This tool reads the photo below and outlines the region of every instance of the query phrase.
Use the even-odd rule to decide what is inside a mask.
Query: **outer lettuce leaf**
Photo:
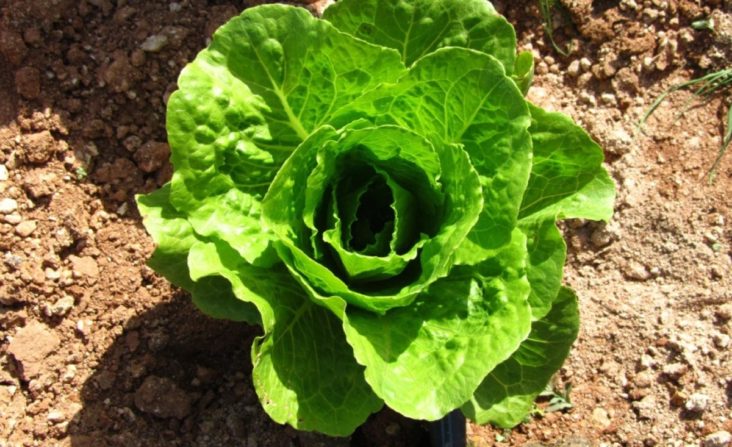
[[[191,290],[194,284],[190,277],[187,264],[189,248],[199,240],[194,233],[184,214],[176,210],[170,203],[170,183],[147,195],[140,195],[136,197],[139,211],[143,218],[144,225],[156,244],[155,250],[148,261],[148,265],[167,279],[176,286]]]
[[[145,225],[157,245],[148,265],[160,273],[175,285],[184,288],[192,293],[193,302],[206,314],[215,318],[225,318],[236,321],[243,321],[253,324],[260,324],[258,313],[251,304],[243,302],[232,296],[231,288],[219,282],[209,281],[203,282],[194,282],[191,278],[188,266],[188,257],[192,246],[201,242],[204,238],[197,236],[183,214],[177,211],[170,203],[170,184],[166,184],[160,189],[147,195],[137,197],[138,207],[143,217]]]
[[[503,66],[494,58],[486,54],[462,48],[444,48],[431,53],[417,61],[395,86],[386,86],[367,94],[352,104],[340,110],[331,121],[337,127],[357,119],[368,119],[378,124],[392,124],[412,130],[437,142],[462,145],[470,157],[472,164],[479,174],[485,203],[479,220],[458,254],[457,263],[476,264],[485,259],[491,251],[507,243],[516,224],[521,199],[528,180],[531,167],[531,143],[528,131],[530,115],[522,94],[511,79],[506,76]]]
[[[604,158],[601,147],[580,127],[564,114],[549,112],[530,104],[532,121],[530,130],[534,156],[531,175],[522,203],[519,217],[523,221],[546,219],[582,218],[608,221],[612,214],[615,194],[614,184],[602,164]]]
[[[252,347],[253,377],[255,388],[266,411],[276,422],[289,424],[300,430],[315,430],[334,436],[346,436],[382,406],[381,400],[376,397],[364,380],[362,367],[357,364],[340,328],[340,321],[327,310],[311,301],[287,272],[282,268],[262,269],[250,266],[232,249],[224,244],[198,243],[191,247],[189,262],[192,278],[197,281],[210,277],[222,277],[230,282],[234,295],[242,301],[254,304],[260,313],[265,334],[257,339]]]
[[[583,129],[576,125],[570,118],[563,114],[547,112],[531,104],[532,124],[530,129],[534,150],[534,158],[531,175],[521,206],[519,226],[527,235],[529,242],[530,265],[528,274],[532,287],[530,300],[535,320],[541,318],[550,310],[552,299],[559,291],[566,254],[566,245],[555,223],[557,219],[582,218],[607,221],[612,214],[615,195],[614,183],[602,165],[603,151]]]
[[[523,421],[532,408],[535,398],[543,391],[553,375],[563,364],[577,335],[579,327],[579,317],[576,297],[570,288],[562,288],[554,300],[550,312],[543,318],[533,323],[530,335],[510,358],[496,367],[481,384],[472,399],[462,407],[464,413],[479,424],[492,423],[505,428],[513,427]]]
[[[526,337],[530,331],[531,311],[527,301],[530,286],[524,274],[526,263],[525,238],[519,230],[515,230],[513,241],[488,261],[476,267],[463,266],[454,268],[448,277],[436,282],[410,306],[392,310],[383,316],[351,308],[347,309],[344,325],[347,338],[359,363],[366,366],[365,378],[375,392],[392,408],[408,417],[431,420],[438,419],[468,400],[489,371],[509,357]]]
[[[182,71],[179,81],[180,89],[171,96],[168,106],[167,125],[175,172],[171,188],[171,202],[175,208],[187,214],[196,233],[208,236],[214,235],[234,247],[250,262],[262,266],[273,263],[273,251],[266,252],[270,235],[258,233],[258,204],[281,165],[301,140],[329,117],[332,112],[381,82],[394,80],[405,70],[396,51],[372,45],[342,33],[325,21],[316,19],[301,8],[277,5],[249,9],[217,30],[211,45]],[[230,228],[244,229],[233,233]]]
[[[488,0],[414,0],[410,1],[398,0],[391,1],[375,0],[341,0],[324,11],[324,18],[343,31],[372,43],[398,50],[405,64],[410,65],[422,57],[440,48],[448,46],[474,49],[496,57],[506,67],[506,71],[510,73],[514,65],[516,40],[513,28],[501,15],[497,14]]]

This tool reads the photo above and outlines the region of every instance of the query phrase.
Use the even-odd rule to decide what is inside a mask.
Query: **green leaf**
[[[208,50],[222,58],[233,75],[248,85],[254,93],[262,97],[269,108],[265,114],[271,133],[279,143],[293,147],[321,124],[335,110],[380,83],[393,80],[405,70],[397,52],[361,41],[339,31],[329,23],[315,18],[303,8],[280,5],[265,5],[260,7],[247,9],[238,17],[230,21],[216,32],[214,40]]]
[[[475,264],[485,259],[491,251],[509,242],[516,223],[522,196],[527,183],[531,167],[531,143],[528,131],[530,117],[527,105],[515,83],[505,75],[504,67],[494,58],[485,54],[461,48],[444,48],[421,58],[396,85],[384,87],[367,94],[336,114],[331,123],[337,126],[359,119],[367,119],[377,124],[391,124],[414,131],[431,139],[435,145],[446,144],[461,145],[470,157],[471,163],[480,176],[484,202],[480,218],[457,255],[457,263]]]
[[[399,51],[405,64],[410,65],[422,57],[442,47],[462,47],[477,50],[491,55],[500,60],[510,73],[514,65],[515,51],[515,30],[503,17],[499,15],[487,0],[397,0],[393,1],[373,0],[341,0],[324,11],[324,17],[342,31],[372,43]]]
[[[262,230],[260,223],[261,211],[261,202],[250,195],[235,189],[230,189],[227,193],[211,197],[194,210],[189,211],[188,220],[198,234],[226,242],[239,253],[241,257],[251,264],[263,267],[269,267],[279,261],[274,250],[269,246],[272,235]]]
[[[555,298],[550,312],[542,319],[533,323],[530,335],[510,358],[496,367],[481,384],[472,399],[462,407],[463,412],[470,418],[480,424],[489,422],[505,428],[510,428],[522,422],[530,411],[535,398],[543,391],[553,375],[562,365],[577,335],[579,327],[579,317],[576,297],[570,288],[562,288]]]
[[[534,57],[532,51],[524,51],[519,53],[516,59],[514,71],[512,78],[520,89],[524,95],[526,95],[533,81],[534,73]]]
[[[205,314],[213,318],[224,319],[241,322],[245,322],[252,325],[261,325],[261,321],[257,308],[251,303],[243,301],[237,298],[232,291],[231,285],[225,278],[218,276],[208,276],[199,279],[195,282],[191,290],[192,300],[195,305]]]
[[[558,113],[548,112],[530,104],[532,120],[530,131],[534,149],[534,157],[531,175],[522,203],[520,213],[521,220],[581,218],[607,221],[612,216],[615,193],[614,183],[602,165],[604,156],[602,150],[581,127],[577,126],[568,116]]]
[[[563,275],[563,268],[566,258],[566,244],[554,221],[550,220],[520,222],[519,228],[527,235],[527,248],[529,255],[529,266],[527,274],[532,287],[529,299],[532,309],[532,313],[534,320],[544,317],[549,311],[552,305],[552,301],[560,289]]]
[[[375,392],[389,407],[408,417],[419,419],[436,420],[467,401],[490,370],[510,356],[529,333],[531,312],[527,300],[529,285],[524,275],[526,258],[524,235],[517,230],[511,243],[488,262],[474,267],[463,266],[454,268],[448,277],[436,282],[410,306],[391,310],[384,315],[377,315],[354,308],[348,308],[344,322],[346,337],[353,348],[357,361],[366,366],[365,378]]]
[[[252,345],[253,381],[261,402],[272,419],[279,423],[287,423],[300,430],[314,430],[334,436],[347,436],[383,405],[381,400],[375,396],[363,378],[363,368],[355,362],[352,351],[344,339],[339,320],[326,309],[313,303],[287,272],[281,269],[262,269],[250,266],[234,250],[222,243],[200,243],[192,246],[189,258],[192,278],[197,281],[210,277],[224,277],[230,284],[234,295],[243,302],[253,304],[259,310],[265,334]]]
[[[556,219],[573,218],[582,218],[598,220],[608,220],[612,214],[615,195],[614,185],[607,172],[602,165],[603,155],[601,148],[578,126],[565,115],[547,112],[531,104],[532,124],[530,130],[534,148],[534,161],[530,178],[522,203],[519,226],[527,235],[529,242],[530,263],[528,274],[532,287],[531,302],[534,319],[542,318],[549,310],[553,298],[559,291],[566,254],[566,246],[555,224]]]
[[[146,228],[157,245],[154,252],[148,261],[148,265],[167,279],[176,286],[190,290],[194,287],[188,271],[187,260],[190,247],[198,241],[190,225],[183,214],[177,211],[170,203],[170,183],[149,194],[136,196],[137,205]]]
[[[394,80],[405,70],[396,51],[372,45],[342,33],[326,21],[315,19],[305,9],[279,5],[268,5],[249,9],[217,30],[210,46],[183,70],[179,79],[179,90],[172,94],[168,103],[167,128],[175,170],[171,190],[171,202],[179,211],[196,213],[194,224],[206,221],[214,225],[218,216],[203,213],[215,209],[214,200],[230,203],[224,195],[236,189],[256,200],[262,199],[277,171],[297,145],[337,109],[382,82]],[[256,258],[255,248],[260,248],[267,235],[259,235],[260,241],[245,249],[235,241],[224,238],[249,259]],[[253,229],[248,227],[248,234],[253,234]]]
[[[344,129],[338,134],[326,125],[303,143],[278,173],[263,203],[265,224],[280,238],[276,247],[280,256],[315,300],[330,296],[340,296],[351,304],[380,313],[392,308],[408,304],[421,291],[437,278],[445,275],[451,264],[453,253],[473,226],[482,207],[479,179],[466,153],[458,147],[450,146],[433,147],[429,141],[409,131],[393,126],[388,125],[368,128]],[[326,265],[313,257],[309,230],[317,230],[314,222],[300,220],[305,209],[314,210],[314,206],[306,205],[306,185],[323,184],[336,179],[326,173],[335,173],[339,155],[350,156],[355,153],[361,162],[342,172],[358,172],[357,167],[365,168],[364,159],[388,173],[390,177],[411,192],[424,210],[438,210],[424,213],[434,217],[425,221],[438,227],[437,232],[422,246],[418,268],[383,283],[370,284],[367,288],[356,288],[346,283],[346,279],[338,276],[338,268],[333,265]]]

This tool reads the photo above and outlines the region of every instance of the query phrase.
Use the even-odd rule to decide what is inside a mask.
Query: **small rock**
[[[685,374],[688,370],[687,366],[683,364],[679,363],[669,363],[671,364],[664,365],[662,369],[662,373],[672,380],[676,380]]]
[[[18,206],[17,201],[11,198],[4,198],[0,200],[0,214],[10,214],[17,210]]]
[[[169,4],[169,11],[175,13],[180,12],[183,8],[181,4],[176,2],[173,2]]]
[[[605,93],[601,94],[601,99],[604,104],[608,105],[613,106],[617,104],[617,99],[615,95],[611,93]]]
[[[191,410],[191,398],[171,380],[167,378],[152,376],[148,376],[135,393],[134,400],[136,407],[141,411],[162,418],[175,418],[181,420],[188,416]]]
[[[636,411],[639,419],[644,420],[651,420],[656,418],[657,403],[653,395],[649,395],[638,401],[632,403],[632,406]]]
[[[592,63],[588,58],[584,57],[580,59],[580,69],[581,67],[582,71],[586,71],[590,69],[592,67]]]
[[[732,320],[732,302],[726,303],[722,305],[716,310],[715,315],[722,323]],[[2,209],[0,206],[0,213],[2,213]]]
[[[624,271],[624,275],[629,279],[639,281],[645,281],[651,278],[651,274],[650,273],[645,266],[635,261],[631,261],[625,266]]]
[[[567,68],[567,74],[574,78],[578,76],[580,72],[580,62],[579,60],[575,60],[571,62]]]
[[[163,34],[150,35],[141,45],[140,48],[147,52],[158,52],[162,50],[166,46],[168,42],[168,37]]]
[[[48,421],[52,423],[56,423],[64,421],[66,417],[63,412],[62,412],[58,410],[53,410],[49,412],[47,417]]]
[[[602,248],[607,246],[611,244],[615,240],[619,239],[619,232],[616,226],[612,225],[603,225],[595,229],[592,233],[590,237],[591,244],[597,248]]]
[[[732,434],[726,431],[719,431],[714,433],[713,433],[706,436],[703,441],[703,447],[727,447],[732,445]]]
[[[75,303],[73,297],[69,296],[66,296],[61,298],[52,305],[48,305],[44,307],[44,312],[48,317],[61,316],[66,316],[73,307]]]
[[[23,67],[16,72],[15,77],[16,91],[22,96],[27,99],[34,99],[39,97],[41,93],[41,79],[39,70],[33,67]]]
[[[67,365],[66,370],[62,376],[62,380],[67,383],[72,381],[75,377],[77,372],[77,368],[74,364],[71,364]]]
[[[684,404],[684,408],[688,411],[695,413],[700,413],[704,412],[707,408],[709,403],[709,398],[707,395],[700,393],[693,393]]]
[[[635,376],[635,380],[633,381],[634,385],[643,388],[647,388],[651,386],[655,380],[654,375],[651,371],[643,371]]]
[[[22,218],[21,214],[14,213],[3,216],[4,223],[5,222],[12,225],[16,225],[22,222]]]
[[[722,349],[726,349],[730,346],[731,342],[731,339],[729,335],[720,333],[714,335],[713,338],[714,343],[717,348]]]
[[[8,346],[7,351],[13,356],[20,367],[21,377],[24,380],[29,380],[40,375],[46,366],[45,359],[54,352],[59,345],[60,341],[56,334],[48,329],[44,324],[33,321],[18,331]]]
[[[593,410],[592,415],[592,419],[595,424],[602,428],[606,428],[610,426],[612,422],[607,412],[604,408],[598,407]]]
[[[0,181],[7,181],[9,177],[9,173],[7,168],[4,164],[0,164]]]
[[[37,226],[36,221],[31,220],[21,222],[17,225],[15,230],[18,235],[24,238],[29,236],[36,230]]]

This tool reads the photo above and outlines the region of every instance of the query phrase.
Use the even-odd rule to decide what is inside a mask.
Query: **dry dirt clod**
[[[167,161],[170,155],[170,150],[167,143],[153,141],[149,141],[140,147],[134,154],[134,158],[139,168],[146,173],[151,173],[161,168]]]
[[[99,268],[97,262],[91,257],[86,256],[84,257],[79,257],[71,254],[68,258],[72,265],[72,275],[77,278],[81,278],[85,277],[94,280],[99,276]]]
[[[24,160],[30,163],[39,165],[48,162],[54,154],[56,150],[56,142],[53,136],[48,130],[44,130],[44,131],[23,136],[22,141]]]
[[[45,368],[44,362],[46,358],[56,350],[60,343],[58,336],[41,323],[34,321],[18,331],[13,339],[8,346],[8,352],[13,356],[20,367],[21,376],[23,380],[29,380],[38,376]]]
[[[39,70],[33,67],[23,67],[16,72],[15,77],[16,89],[18,93],[25,98],[30,99],[37,99],[41,94],[41,78]]]
[[[148,376],[135,393],[134,399],[135,405],[140,411],[151,414],[158,417],[167,418],[183,419],[191,412],[191,398],[170,379],[156,376]]]

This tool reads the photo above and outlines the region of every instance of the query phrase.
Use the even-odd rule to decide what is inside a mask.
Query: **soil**
[[[187,296],[144,266],[154,246],[142,227],[133,196],[156,189],[171,177],[164,123],[166,97],[175,89],[178,72],[205,44],[216,27],[251,3],[229,0],[136,1],[132,0],[0,0],[0,393],[0,446],[425,446],[425,425],[386,411],[376,414],[350,438],[337,439],[293,430],[273,423],[263,412],[251,386],[249,348],[259,329],[207,318],[195,309]],[[471,445],[616,446],[729,446],[732,429],[732,235],[730,201],[732,189],[732,153],[723,159],[713,183],[706,179],[721,143],[729,100],[719,96],[679,114],[692,98],[684,91],[670,96],[640,132],[636,123],[656,97],[671,85],[729,65],[732,58],[732,3],[718,0],[563,0],[554,17],[554,37],[561,53],[546,39],[536,1],[495,1],[496,7],[516,25],[521,48],[533,51],[538,69],[529,97],[540,106],[570,114],[602,145],[619,192],[615,216],[609,225],[574,220],[564,225],[570,251],[565,280],[579,292],[583,326],[574,350],[552,386],[557,393],[570,386],[571,409],[551,412],[546,398],[529,421],[510,431],[468,425]],[[691,28],[692,21],[714,17],[715,31]]]

